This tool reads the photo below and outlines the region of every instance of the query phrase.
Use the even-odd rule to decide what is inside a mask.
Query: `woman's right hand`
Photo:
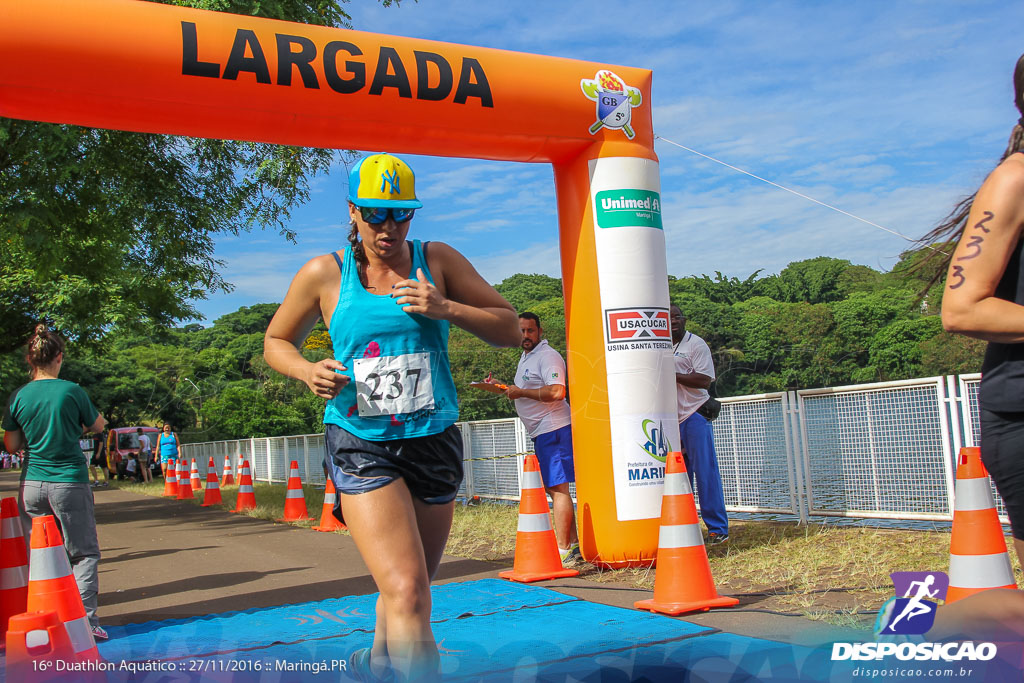
[[[343,371],[347,369],[342,363],[332,359],[325,359],[310,365],[304,381],[313,393],[318,396],[329,400],[334,398],[350,380],[349,376],[336,372],[336,370]]]

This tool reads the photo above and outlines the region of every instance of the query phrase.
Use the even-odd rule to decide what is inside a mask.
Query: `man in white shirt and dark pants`
[[[578,541],[573,504],[568,485],[575,480],[570,420],[570,408],[565,399],[565,363],[560,354],[541,338],[542,331],[538,317],[529,311],[519,315],[523,352],[516,372],[515,383],[510,385],[506,393],[514,402],[516,410],[533,441],[546,491],[553,501],[554,529],[562,561],[575,561],[579,555]]]
[[[152,444],[148,436],[143,432],[142,428],[138,428],[137,432],[139,443],[138,459],[141,470],[141,481],[146,482],[152,482],[152,477],[149,468],[149,463],[152,456]]]
[[[691,485],[698,494],[701,517],[708,529],[707,545],[715,545],[728,541],[728,522],[721,479],[713,439],[713,430],[709,421],[698,411],[710,397],[708,389],[715,378],[714,364],[709,347],[704,340],[685,329],[686,317],[678,306],[672,304],[670,313],[677,394],[677,409],[681,442]]]

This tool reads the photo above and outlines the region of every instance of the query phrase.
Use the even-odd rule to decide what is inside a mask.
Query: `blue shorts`
[[[455,499],[463,477],[463,443],[460,431],[453,425],[441,433],[428,436],[384,441],[369,441],[354,435],[337,425],[327,423],[325,427],[326,467],[338,493],[354,495],[376,490],[402,477],[413,496],[429,504],[445,504]],[[335,505],[334,514],[340,521],[340,495]]]
[[[538,435],[533,441],[545,487],[551,487],[575,481],[571,427],[567,425],[554,431]]]

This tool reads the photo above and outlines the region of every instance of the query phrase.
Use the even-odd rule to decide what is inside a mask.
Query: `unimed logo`
[[[595,218],[599,228],[642,227],[663,229],[660,199],[659,193],[650,190],[636,189],[620,189],[622,190],[600,191],[595,195],[596,211]]]
[[[939,643],[925,642],[910,643],[878,642],[852,643],[838,642],[833,644],[831,655],[832,661],[845,660],[855,660],[859,661],[880,660],[892,656],[902,661],[989,661],[997,655],[997,646],[990,642],[975,643],[972,641]]]
[[[671,340],[671,336],[668,310],[663,308],[622,308],[606,310],[606,332],[609,345],[637,341]]]

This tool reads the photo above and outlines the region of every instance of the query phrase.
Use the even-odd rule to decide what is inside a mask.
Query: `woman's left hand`
[[[422,268],[418,268],[416,272],[417,279],[409,279],[401,281],[395,284],[391,295],[407,313],[417,313],[432,319],[439,320],[448,319],[450,303],[431,282],[429,282]]]

